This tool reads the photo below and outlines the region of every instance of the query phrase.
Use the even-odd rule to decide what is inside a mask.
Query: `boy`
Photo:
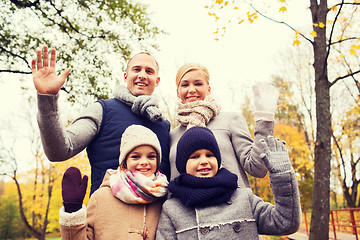
[[[274,196],[275,206],[265,201],[253,194],[250,188],[238,188],[236,175],[221,167],[221,158],[219,148],[213,133],[209,129],[202,127],[192,127],[184,133],[180,139],[177,147],[176,166],[181,175],[170,182],[168,189],[172,196],[164,203],[157,231],[157,239],[259,239],[259,235],[284,235],[293,233],[297,231],[301,222],[301,212],[299,194],[296,177],[284,144],[268,136],[269,148],[263,139],[261,143],[265,152],[262,156],[265,165],[269,171],[270,181]]]

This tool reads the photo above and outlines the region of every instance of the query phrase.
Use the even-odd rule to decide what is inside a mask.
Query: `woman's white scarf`
[[[120,101],[124,103],[131,108],[132,112],[133,112],[138,115],[141,116],[148,118],[149,120],[153,122],[163,121],[166,119],[165,118],[162,114],[158,106],[158,102],[156,98],[152,95],[142,95],[135,97],[137,96],[132,95],[128,88],[126,86],[122,85],[121,85],[115,95],[115,98],[119,99]]]
[[[166,176],[159,172],[159,171],[150,177],[145,176],[140,173],[133,173],[128,170],[127,169],[123,171],[118,169],[115,174],[112,174],[109,179],[111,189],[114,196],[124,202],[130,204],[145,204],[150,203],[154,201],[159,198],[163,197],[167,194],[167,190],[168,182]]]
[[[187,126],[187,130],[188,129],[194,126],[200,126],[205,127],[211,119],[215,118],[218,113],[219,113],[221,108],[219,104],[217,104],[213,97],[209,95],[203,100],[197,101],[184,104],[183,103],[179,103],[177,111],[177,120],[182,126]]]

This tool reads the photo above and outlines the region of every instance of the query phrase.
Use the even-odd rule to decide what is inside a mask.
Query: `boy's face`
[[[129,90],[134,96],[147,95],[151,95],[155,89],[156,85],[157,87],[161,79],[158,76],[158,67],[153,57],[147,54],[138,54],[133,57],[130,61],[128,65],[127,70],[124,74],[125,83],[126,83]]]
[[[209,150],[205,149],[200,149],[191,154],[187,162],[186,167],[186,173],[198,177],[212,177],[216,175],[218,171],[218,162],[216,158],[213,153]]]
[[[181,79],[179,85],[177,89],[177,95],[183,104],[195,101],[204,100],[206,96],[208,96],[211,92],[211,88],[208,83],[207,80],[207,76],[203,71],[199,70],[194,70],[187,72]]]
[[[138,172],[148,177],[155,173],[155,172],[157,168],[157,153],[153,147],[145,145],[143,145],[135,148],[129,153],[127,157],[126,162],[127,169],[134,173]]]

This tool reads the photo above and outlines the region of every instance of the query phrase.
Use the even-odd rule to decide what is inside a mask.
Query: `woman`
[[[209,128],[214,134],[217,140],[223,159],[223,167],[227,168],[238,176],[238,183],[239,187],[250,187],[246,173],[256,177],[262,178],[267,174],[267,170],[260,157],[262,150],[259,140],[266,139],[268,135],[273,135],[274,121],[274,114],[276,110],[278,91],[273,87],[265,83],[260,83],[254,87],[255,107],[254,117],[255,121],[254,141],[250,134],[245,120],[241,113],[237,112],[223,112],[211,95],[211,88],[209,84],[210,79],[208,70],[200,64],[194,63],[188,63],[179,68],[176,77],[177,95],[181,102],[177,110],[177,119],[181,124],[170,132],[170,153],[171,181],[179,175],[175,165],[177,142],[186,130],[194,126],[201,126]]]

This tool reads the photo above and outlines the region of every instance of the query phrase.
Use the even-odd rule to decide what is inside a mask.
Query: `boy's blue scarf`
[[[204,207],[226,203],[231,197],[233,193],[238,187],[237,182],[238,176],[232,173],[225,168],[221,168],[218,172],[214,177],[206,177],[204,178],[192,176],[192,175],[185,173],[182,174],[169,183],[168,190],[172,193],[172,197],[180,199],[185,206],[190,207]]]

